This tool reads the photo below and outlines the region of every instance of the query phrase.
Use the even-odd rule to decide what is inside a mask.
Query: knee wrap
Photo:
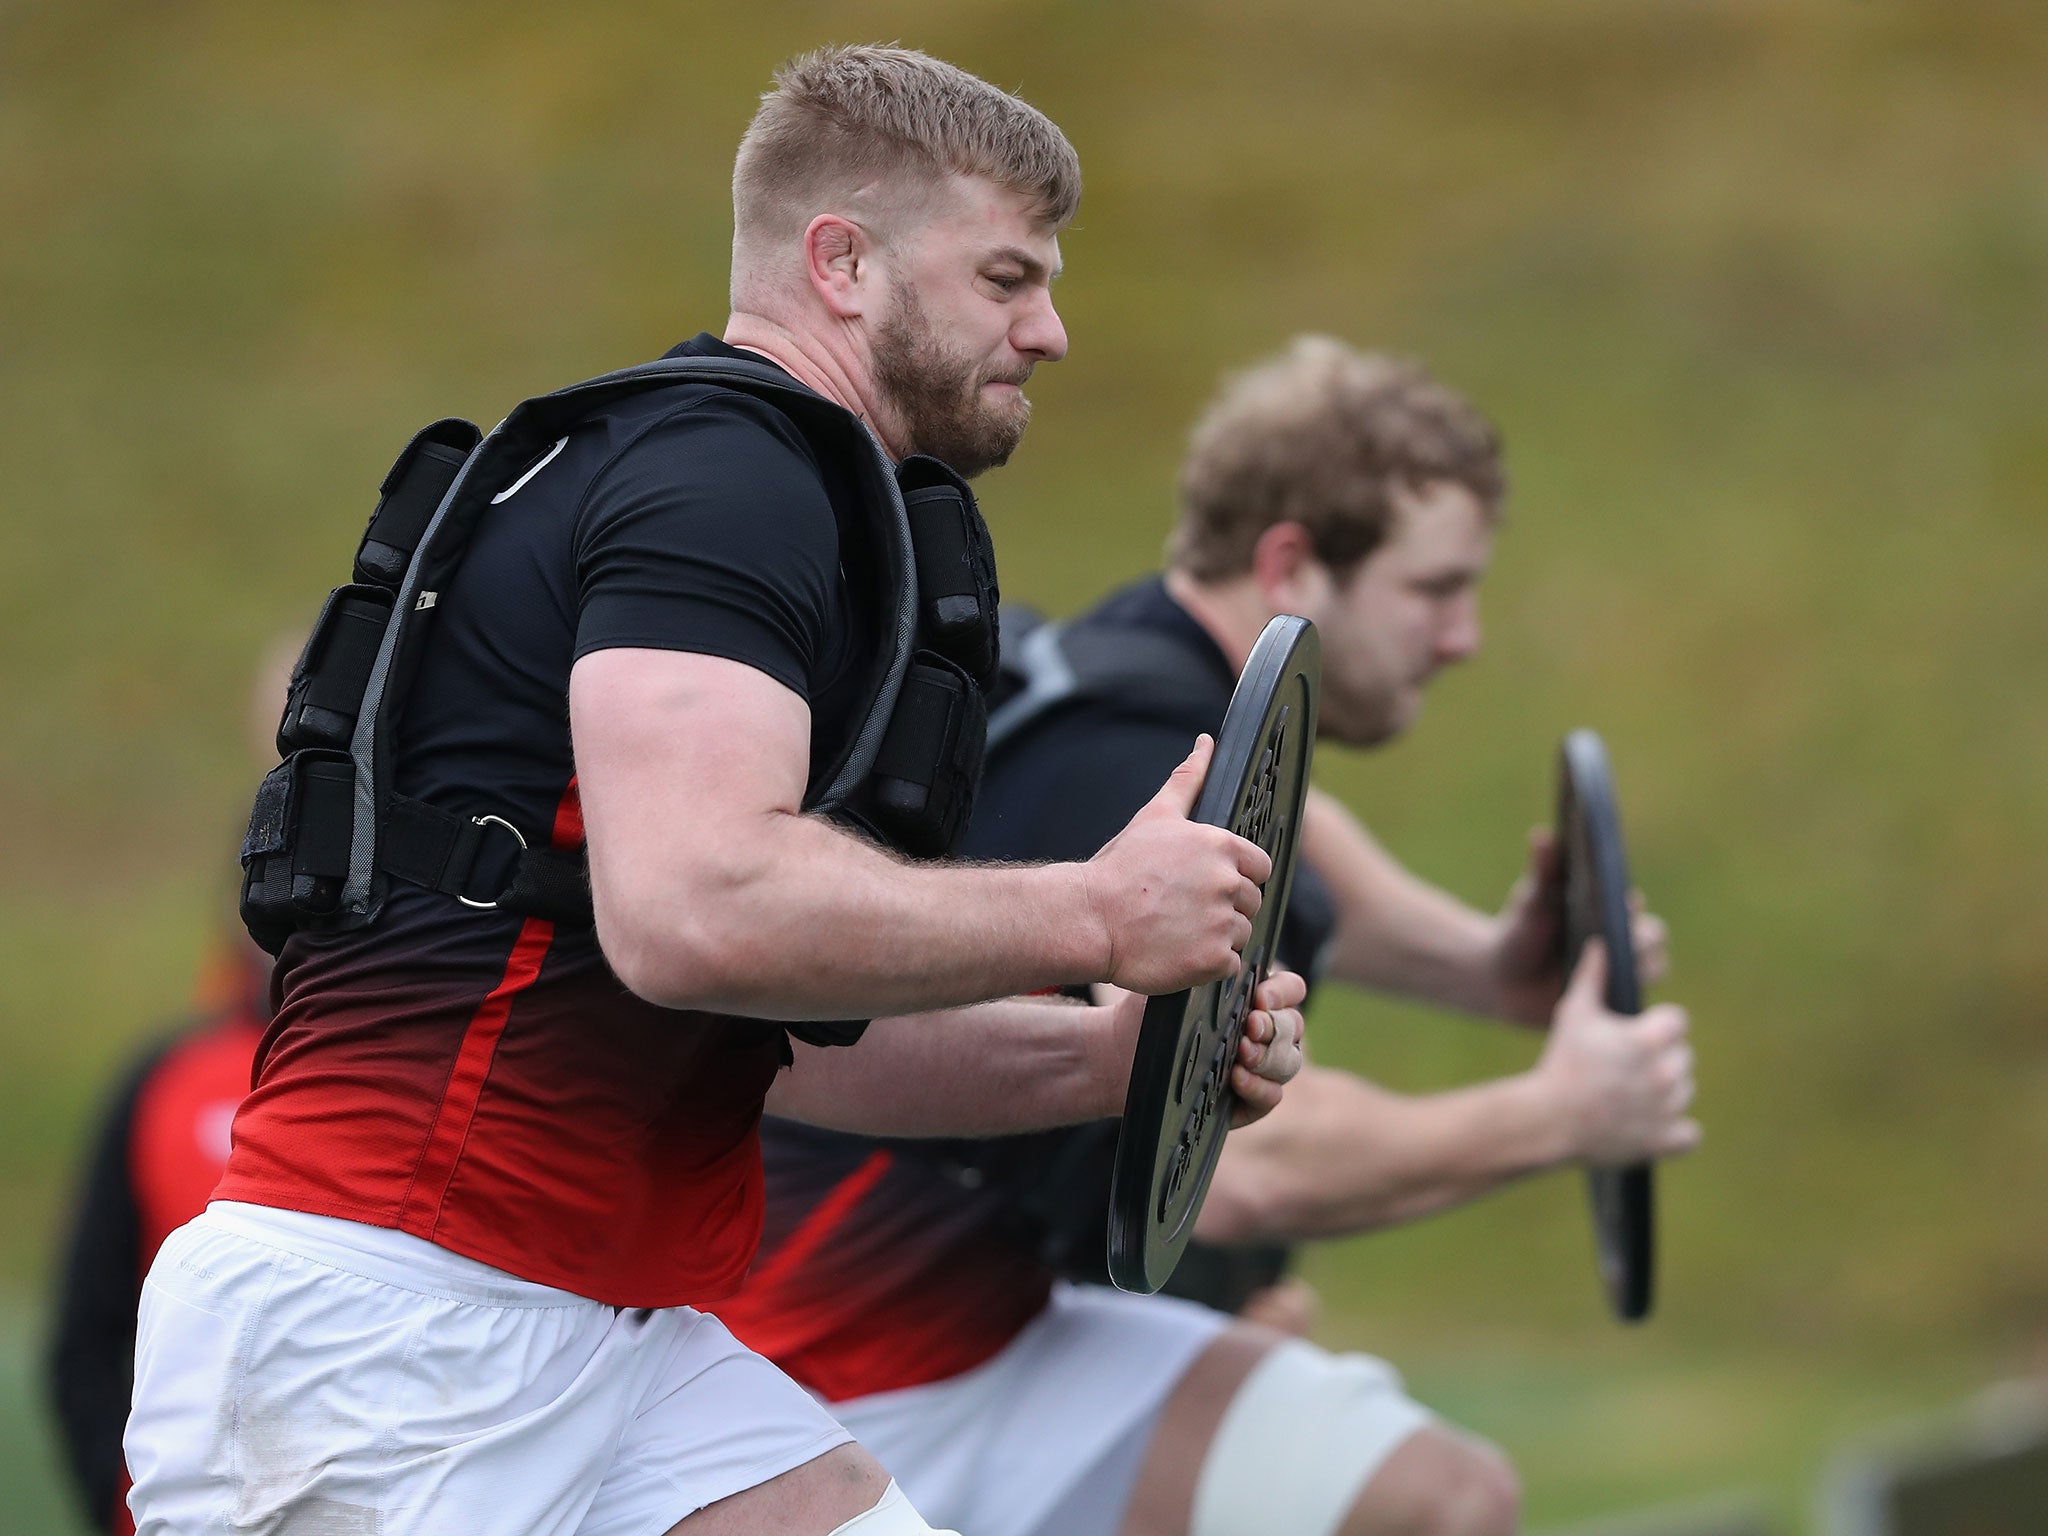
[[[926,1523],[892,1480],[876,1505],[833,1530],[828,1536],[957,1536],[957,1533],[938,1531]]]
[[[1430,1413],[1405,1395],[1399,1375],[1386,1363],[1364,1355],[1335,1355],[1298,1340],[1286,1340],[1260,1360],[1231,1401],[1204,1458],[1193,1500],[1190,1536],[1260,1536],[1279,1530],[1302,1536],[1331,1536],[1382,1463],[1403,1440],[1432,1420]]]

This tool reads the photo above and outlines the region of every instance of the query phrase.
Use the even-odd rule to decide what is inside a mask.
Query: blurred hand
[[[1553,831],[1541,826],[1530,831],[1530,863],[1495,919],[1490,964],[1501,1018],[1541,1028],[1549,1022],[1566,988],[1561,938],[1562,888],[1561,862]],[[1646,988],[1663,979],[1668,967],[1668,937],[1665,923],[1648,911],[1640,891],[1630,891],[1631,934],[1640,984]]]
[[[1238,1312],[1239,1319],[1305,1339],[1314,1328],[1320,1316],[1320,1298],[1312,1286],[1298,1277],[1288,1276],[1273,1284],[1255,1291]]]
[[[1609,1012],[1603,1001],[1607,972],[1604,945],[1590,941],[1558,1007],[1547,1047],[1533,1075],[1558,1113],[1567,1159],[1602,1168],[1689,1152],[1700,1141],[1700,1126],[1686,1115],[1694,1097],[1693,1054],[1687,1041],[1688,1017],[1682,1008],[1664,1003],[1633,1017]]]
[[[1256,989],[1230,1081],[1236,1098],[1231,1126],[1243,1126],[1264,1117],[1281,1103],[1283,1085],[1297,1076],[1305,1062],[1304,1046],[1305,1022],[1299,1008],[1307,993],[1306,981],[1294,972],[1277,971]]]
[[[1262,848],[1226,830],[1188,820],[1213,755],[1213,738],[1204,735],[1151,801],[1083,868],[1090,902],[1108,940],[1109,960],[1105,981],[1147,995],[1169,993],[1237,974],[1272,862]]]
[[[1282,971],[1272,974],[1256,991],[1230,1079],[1235,1099],[1232,1128],[1263,1118],[1281,1103],[1283,1085],[1297,1076],[1305,1064],[1305,1021],[1299,1009],[1308,989],[1305,980],[1295,973]],[[1096,1004],[1110,1008],[1116,1056],[1126,1073],[1135,1051],[1149,997],[1098,983],[1092,990]]]

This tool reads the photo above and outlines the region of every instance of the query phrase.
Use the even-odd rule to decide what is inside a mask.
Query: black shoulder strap
[[[1114,702],[1137,717],[1212,731],[1230,697],[1203,658],[1172,636],[1153,629],[1096,625],[1072,626],[1045,620],[1028,611],[1006,607],[1001,621],[1005,637],[1004,668],[1012,689],[990,713],[988,749],[992,755],[1062,710],[1086,702]]]

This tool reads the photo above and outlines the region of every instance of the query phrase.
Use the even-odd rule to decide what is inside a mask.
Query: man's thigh
[[[1048,1308],[995,1359],[949,1380],[832,1405],[863,1446],[877,1457],[929,1520],[977,1536],[1113,1536],[1160,1408],[1183,1373],[1228,1323],[1211,1310],[1168,1298],[1131,1296],[1092,1286],[1060,1286]]]
[[[126,1442],[140,1532],[297,1529],[421,1536],[492,1529],[572,1536],[654,1531],[844,1443],[844,1431],[773,1367],[739,1347],[716,1321],[687,1310],[623,1312],[508,1277],[424,1245],[393,1261],[394,1234],[371,1234],[362,1253],[344,1246],[353,1225],[292,1216],[288,1233],[208,1216],[174,1234],[151,1269],[138,1334],[136,1397]]]
[[[1126,1512],[1122,1536],[1264,1536],[1281,1529],[1304,1536],[1336,1536],[1377,1474],[1420,1433],[1435,1428],[1434,1416],[1406,1395],[1398,1374],[1384,1362],[1364,1355],[1337,1355],[1263,1328],[1236,1323],[1191,1365],[1163,1410]]]

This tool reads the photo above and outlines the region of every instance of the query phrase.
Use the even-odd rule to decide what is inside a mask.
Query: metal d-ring
[[[513,836],[523,853],[528,847],[527,841],[517,828],[501,817],[494,815],[483,815],[470,818],[472,824],[481,828],[494,824],[501,827]],[[456,892],[456,899],[462,904],[473,909],[487,911],[496,910],[500,904],[496,898],[490,901],[475,901]]]

